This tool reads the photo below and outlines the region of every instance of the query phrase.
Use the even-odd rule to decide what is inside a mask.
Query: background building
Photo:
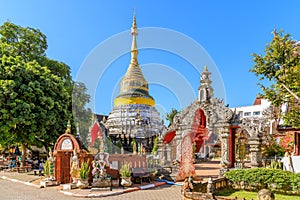
[[[264,110],[269,108],[271,104],[267,99],[262,99],[264,98],[257,97],[254,102],[253,105],[248,106],[244,106],[231,108],[232,111],[235,111],[236,115],[237,113],[240,119],[252,117],[263,117],[263,112]]]

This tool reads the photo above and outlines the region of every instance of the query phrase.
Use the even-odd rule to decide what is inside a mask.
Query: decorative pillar
[[[261,143],[261,138],[257,136],[249,138],[249,142],[248,143],[250,146],[249,152],[250,150],[251,165],[252,169],[254,167],[260,167],[262,164],[262,160]]]
[[[221,163],[220,163],[222,167],[220,170],[220,174],[218,175],[222,176],[228,171],[228,167],[230,163],[229,160],[229,144],[228,146],[229,140],[229,127],[224,126],[221,130]]]
[[[171,162],[171,145],[166,145],[166,157],[165,164],[169,165]]]
[[[164,165],[165,163],[165,146],[162,139],[160,139],[157,144],[157,154],[159,158],[160,161],[159,162],[160,165]]]
[[[212,179],[212,177],[209,177],[207,184],[207,193],[209,194],[213,194],[214,192],[214,187]]]

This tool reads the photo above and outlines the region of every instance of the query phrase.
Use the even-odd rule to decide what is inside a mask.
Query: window
[[[243,115],[243,111],[239,111],[238,113],[239,117],[242,117]]]
[[[255,111],[254,113],[253,111],[253,116],[255,116],[260,115],[260,111]]]
[[[251,112],[246,112],[245,111],[244,116],[251,116]]]

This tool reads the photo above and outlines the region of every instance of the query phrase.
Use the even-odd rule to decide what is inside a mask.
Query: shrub
[[[242,169],[232,170],[226,173],[225,175],[233,184],[236,188],[240,189],[253,190],[257,191],[263,188],[267,188],[275,191],[282,192],[286,193],[286,191],[300,192],[300,174],[294,174],[291,172],[278,169],[254,168],[250,169]]]

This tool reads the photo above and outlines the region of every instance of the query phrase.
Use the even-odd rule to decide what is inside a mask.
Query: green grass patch
[[[252,198],[253,199],[257,199],[257,192],[252,192],[246,191],[240,190],[242,191],[230,190],[223,191],[216,194],[218,196],[234,197],[238,197],[238,199],[246,198],[247,200]],[[300,196],[283,195],[279,194],[275,194],[275,199],[282,200],[300,200]]]

